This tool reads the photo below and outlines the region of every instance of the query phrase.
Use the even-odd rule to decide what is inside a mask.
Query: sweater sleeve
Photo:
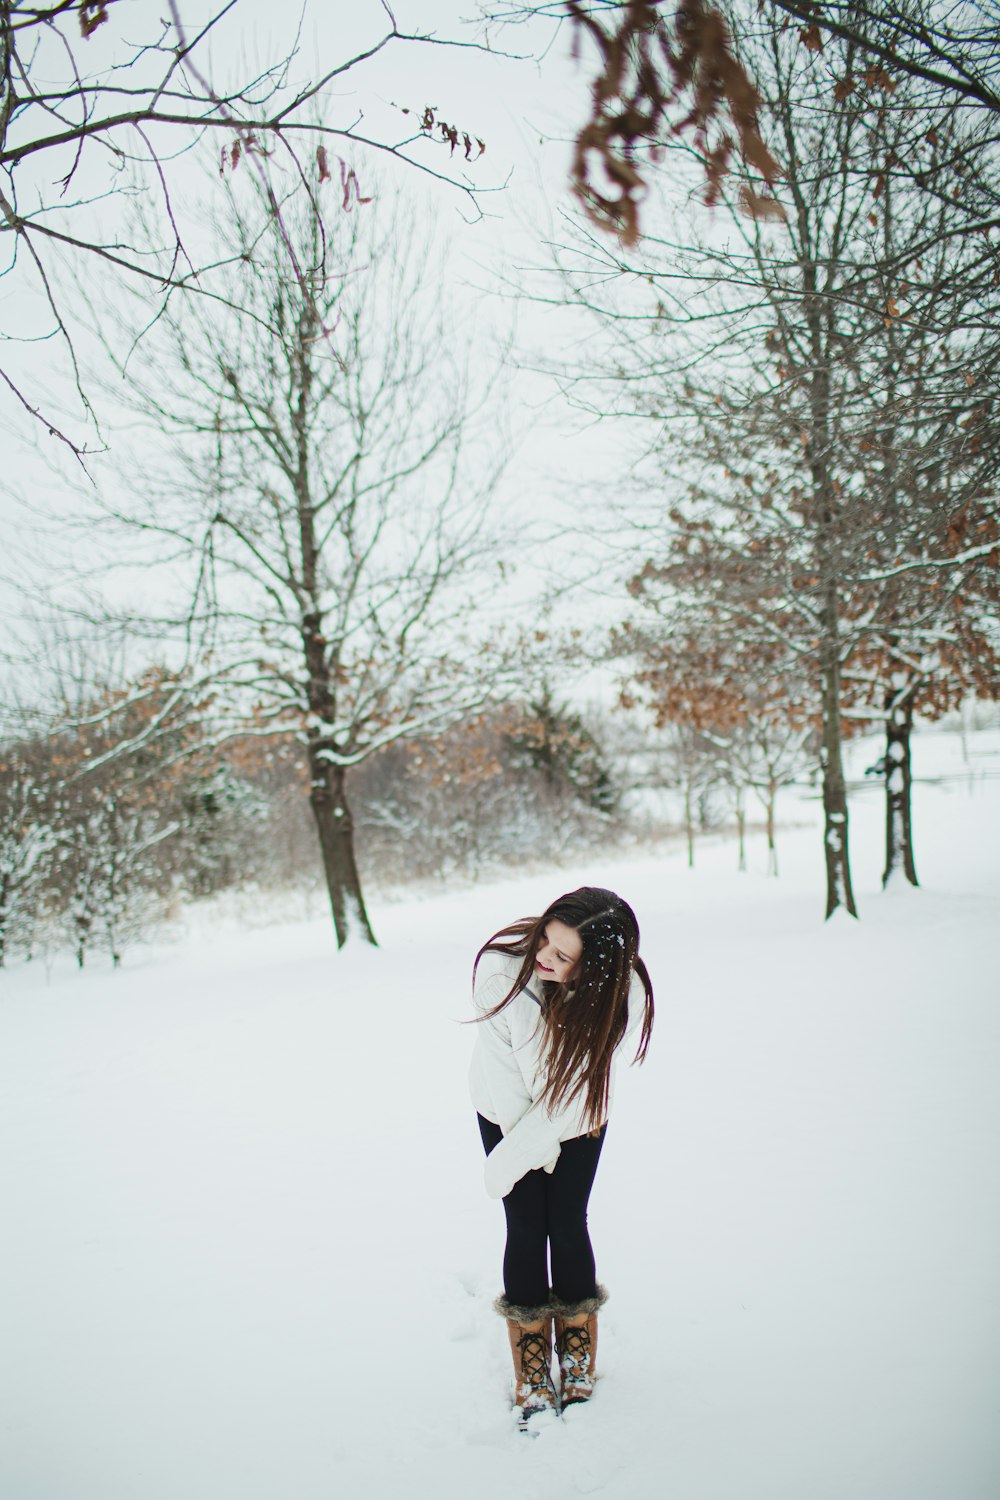
[[[503,1012],[497,1016],[484,1019],[478,1023],[471,1075],[472,1089],[477,1106],[495,1120],[506,1135],[530,1107],[531,1097],[512,1047],[509,1022]]]
[[[513,977],[496,955],[486,954],[481,963],[474,988],[474,1007],[480,1018],[475,1028],[476,1035],[470,1072],[470,1088],[476,1108],[496,1122],[505,1135],[530,1107],[532,1100],[529,1084],[513,1047],[509,1011],[505,1010],[491,1017],[486,1013],[503,1000],[511,986]]]
[[[562,1142],[585,1133],[587,1128],[582,1102],[578,1099],[571,1100],[567,1106],[554,1113],[550,1112],[543,1098],[532,1103],[487,1157],[484,1172],[487,1193],[493,1198],[502,1198],[508,1194],[519,1179],[534,1169],[553,1171],[560,1155]]]

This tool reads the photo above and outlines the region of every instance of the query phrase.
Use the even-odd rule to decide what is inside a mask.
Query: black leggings
[[[551,1174],[539,1168],[524,1175],[503,1200],[507,1223],[507,1239],[503,1265],[505,1294],[510,1303],[524,1307],[538,1307],[549,1302],[550,1292],[568,1304],[596,1296],[595,1263],[587,1226],[587,1207],[606,1132],[606,1124],[596,1136],[584,1135],[563,1142],[557,1165]],[[499,1126],[479,1115],[479,1129],[488,1155],[503,1136]],[[548,1272],[548,1255],[551,1259],[551,1283]]]

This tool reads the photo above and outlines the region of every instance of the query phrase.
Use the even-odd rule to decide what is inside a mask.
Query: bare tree
[[[932,594],[924,580],[903,574],[901,592],[884,605],[885,626],[860,641],[844,673],[845,717],[854,721],[882,723],[885,731],[885,746],[881,761],[885,798],[885,860],[882,882],[885,887],[898,875],[914,886],[918,884],[913,832],[911,740],[915,715],[932,721],[955,709],[970,695],[986,700],[1000,697],[1000,634],[997,627],[1000,585],[995,568],[965,568],[947,571]]]
[[[50,793],[49,756],[44,739],[7,742],[0,749],[0,968],[4,963],[12,942],[29,938],[37,913],[51,858],[57,844]]]
[[[780,168],[758,129],[758,93],[733,44],[725,5],[698,0],[677,0],[668,10],[657,0],[543,0],[533,4],[491,0],[479,7],[488,19],[511,25],[543,17],[572,26],[574,56],[587,51],[587,68],[592,76],[588,114],[574,141],[569,185],[589,220],[630,247],[639,240],[642,206],[650,184],[649,167],[659,161],[666,139],[684,137],[700,160],[706,200],[715,202],[724,176],[736,159],[750,175],[741,190],[747,212],[780,213],[770,190],[780,175]]]
[[[185,621],[203,651],[198,672],[213,684],[206,735],[296,735],[308,764],[309,793],[339,943],[353,934],[374,942],[361,889],[346,781],[350,770],[396,739],[433,733],[461,719],[485,702],[504,674],[499,654],[476,636],[473,620],[477,571],[502,541],[503,529],[486,516],[503,459],[502,414],[485,348],[455,334],[426,278],[436,251],[406,215],[388,204],[348,217],[336,203],[321,224],[311,202],[283,202],[281,225],[252,192],[242,204],[234,193],[217,229],[240,311],[202,300],[168,309],[145,347],[146,364],[135,369],[133,394],[171,446],[176,461],[143,459],[146,497],[129,507],[128,521],[193,570],[195,596]],[[285,240],[292,236],[301,273],[290,275]]]
[[[631,590],[644,606],[641,617],[627,622],[614,634],[618,649],[630,664],[622,696],[627,707],[642,702],[659,728],[681,725],[697,736],[705,758],[711,759],[714,776],[731,788],[737,822],[740,870],[745,868],[746,792],[752,790],[765,812],[769,873],[777,876],[776,807],[778,792],[798,780],[806,769],[818,763],[817,723],[811,686],[796,657],[778,640],[735,628],[729,616],[697,598],[685,600],[682,592],[648,588],[649,573],[635,577]],[[683,586],[683,572],[672,575]]]
[[[726,779],[739,792],[751,788],[762,807],[765,818],[768,874],[776,877],[778,873],[777,832],[777,798],[780,791],[797,783],[806,771],[816,765],[816,731],[814,726],[767,714],[755,715],[751,709],[744,722],[726,734],[711,733],[710,738],[718,746],[720,764]],[[740,869],[745,868],[745,856],[742,849],[743,831],[741,827]]]
[[[995,692],[997,657],[988,620],[996,614],[1000,533],[996,477],[1000,454],[1000,339],[996,337],[993,253],[985,239],[971,234],[972,220],[988,216],[998,197],[993,131],[969,127],[970,107],[939,113],[924,145],[931,148],[914,194],[914,110],[879,110],[869,122],[869,141],[882,161],[873,183],[872,243],[886,298],[884,314],[854,341],[849,355],[860,388],[878,394],[865,412],[861,403],[853,457],[872,519],[866,570],[856,580],[856,612],[865,626],[844,672],[845,712],[850,717],[881,716],[885,725],[886,856],[883,885],[897,872],[917,884],[912,835],[910,737],[915,710],[933,718],[958,703],[967,691]],[[900,16],[903,36],[913,17]]]
[[[575,54],[588,38],[594,62],[589,114],[576,137],[570,183],[589,220],[628,246],[636,244],[657,166],[667,143],[682,141],[700,161],[706,202],[717,202],[725,175],[737,164],[741,171],[740,202],[745,213],[771,220],[786,212],[774,189],[784,176],[782,133],[761,124],[761,95],[755,61],[738,43],[748,24],[745,0],[679,0],[669,6],[655,0],[538,0],[532,4],[493,0],[480,6],[491,19],[515,24],[541,16],[573,25]],[[910,0],[902,7],[884,0],[763,0],[754,8],[769,33],[787,33],[803,54],[822,52],[828,40],[835,60],[831,87],[842,97],[873,85],[892,93],[901,79],[921,83],[929,108],[946,109],[959,105],[994,117],[1000,110],[996,19],[988,6],[939,0]],[[973,208],[969,228],[996,227],[997,202],[984,217]],[[912,152],[899,159],[903,170],[921,176]],[[928,126],[912,131],[914,146]]]
[[[130,32],[119,25],[126,9],[113,0],[58,0],[42,7],[27,0],[3,0],[0,4],[0,236],[8,236],[0,275],[16,283],[20,307],[29,288],[44,310],[40,321],[4,330],[9,340],[57,339],[85,417],[94,414],[79,371],[73,301],[61,292],[57,256],[86,261],[127,281],[145,282],[167,298],[176,290],[202,291],[197,231],[176,190],[178,159],[207,136],[224,171],[244,160],[277,210],[282,193],[273,172],[275,162],[305,181],[313,161],[339,182],[345,207],[366,194],[345,151],[358,145],[385,153],[474,191],[468,168],[486,149],[472,122],[457,123],[413,100],[401,112],[398,136],[369,135],[361,116],[317,119],[315,102],[379,54],[414,45],[490,49],[489,41],[400,30],[387,0],[373,0],[374,25],[369,43],[298,86],[292,80],[296,47],[223,84],[213,77],[210,49],[226,45],[246,7],[228,0],[194,26],[184,21],[179,0],[168,0],[165,14],[129,6]],[[776,150],[758,128],[760,94],[730,34],[744,20],[737,0],[682,0],[668,12],[655,0],[547,0],[526,4],[483,5],[484,16],[509,22],[546,17],[567,22],[594,50],[591,109],[576,138],[571,181],[580,202],[594,221],[632,245],[652,169],[669,139],[688,139],[704,166],[709,201],[716,200],[724,173],[737,156],[745,170],[740,199],[746,211],[770,217],[784,212],[771,191],[782,176]],[[864,5],[771,0],[782,25],[797,17],[801,47],[821,50],[825,34],[869,59],[868,75],[890,89],[898,72],[927,82],[937,103],[959,100],[995,115],[998,101],[993,24],[973,5]],[[52,395],[8,359],[0,379],[14,401],[82,456],[86,445],[68,433]],[[148,242],[134,240],[116,206],[124,187],[146,191],[159,207],[156,236]],[[449,155],[439,167],[412,148],[418,139],[434,139]],[[848,67],[835,80],[842,91],[861,85]],[[985,232],[997,222],[996,202],[976,222]]]
[[[824,35],[857,50],[868,68],[882,68],[890,79],[903,75],[933,86],[942,104],[959,101],[1000,115],[1000,79],[998,75],[996,18],[988,5],[935,3],[900,8],[881,0],[868,4],[858,0],[769,0],[769,5],[779,14],[802,22],[799,34],[804,47],[820,49]],[[854,82],[853,75],[843,73],[841,83],[847,88]]]
[[[227,0],[190,22],[179,0],[157,7],[106,0],[57,0],[44,6],[25,0],[1,0],[0,16],[0,274],[21,305],[35,297],[42,309],[30,325],[11,324],[7,338],[58,340],[84,414],[93,416],[89,391],[80,376],[73,298],[64,292],[59,257],[127,284],[141,284],[167,298],[179,288],[225,298],[225,289],[206,290],[197,221],[185,210],[184,157],[194,147],[227,171],[244,162],[279,219],[284,177],[312,180],[314,167],[334,181],[345,209],[367,193],[346,153],[359,146],[397,158],[472,193],[468,167],[484,153],[484,143],[415,100],[400,114],[397,136],[371,135],[351,102],[347,111],[332,91],[379,54],[411,47],[478,47],[475,41],[400,30],[386,0],[372,4],[371,39],[354,54],[339,57],[304,83],[295,82],[297,42],[282,56],[268,58],[258,69],[245,65],[237,78],[217,76],[219,53],[246,36],[245,3]],[[82,453],[80,442],[63,432],[48,378],[43,405],[33,383],[8,363],[0,378],[18,405]],[[133,237],[123,206],[137,189],[145,193],[154,229],[148,238]],[[435,139],[444,154],[438,157],[413,145]],[[293,274],[296,254],[289,236],[283,244]],[[315,111],[319,99],[327,105],[322,120]]]
[[[639,255],[627,258],[592,239],[570,268],[571,286],[617,339],[611,357],[620,377],[617,409],[636,411],[663,434],[664,484],[677,503],[659,501],[662,539],[638,587],[697,598],[732,640],[776,645],[810,672],[822,734],[827,910],[855,910],[849,866],[847,801],[842,759],[843,673],[858,645],[889,629],[902,571],[921,581],[919,609],[909,596],[910,623],[928,625],[946,575],[955,583],[964,569],[993,567],[996,545],[996,340],[990,331],[997,299],[992,250],[964,233],[965,200],[987,201],[995,157],[989,130],[953,107],[921,143],[924,186],[898,166],[923,102],[877,75],[837,90],[846,61],[750,22],[740,42],[762,89],[762,120],[784,155],[787,221],[773,225],[740,213],[738,171],[720,197],[730,211],[725,230],[647,238]],[[892,458],[874,484],[874,436],[894,427]],[[966,505],[976,527],[956,549],[947,540]],[[611,282],[637,289],[624,312],[609,290]],[[582,401],[595,376],[592,368],[572,387]]]

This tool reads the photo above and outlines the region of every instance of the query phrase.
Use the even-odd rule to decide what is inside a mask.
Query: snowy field
[[[996,946],[1000,885],[1000,734],[973,735],[966,763],[956,736],[928,733],[915,742],[915,841],[922,890],[880,893],[882,800],[872,785],[852,799],[852,854],[862,921],[824,924],[817,802],[785,800],[781,812],[800,826],[782,835],[780,880],[766,879],[762,841],[750,844],[751,871],[737,875],[732,843],[704,844],[690,872],[679,847],[646,859],[582,865],[373,910],[382,950],[337,955],[327,919],[244,930],[197,915],[183,943],[129,953],[123,971],[20,964],[0,978],[0,1497],[9,1500],[538,1500],[591,1494],[618,1500],[996,1500],[1000,1491],[1000,999]],[[489,1304],[499,1287],[503,1210],[481,1188],[481,1149],[466,1095],[468,970],[475,947],[496,927],[582,882],[615,886],[637,907],[659,1015],[648,1065],[623,1073],[590,1214],[600,1277],[612,1291],[601,1326],[601,1379],[593,1401],[532,1441],[510,1428],[506,1331]],[[871,744],[851,751],[858,770],[878,756]]]

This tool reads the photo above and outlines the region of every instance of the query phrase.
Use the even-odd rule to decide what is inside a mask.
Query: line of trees
[[[160,669],[126,685],[62,705],[52,722],[5,735],[0,748],[0,968],[11,951],[30,955],[49,945],[71,945],[81,968],[93,952],[109,954],[116,966],[128,945],[182,900],[203,899],[229,890],[252,892],[263,907],[281,890],[323,889],[325,872],[309,812],[309,767],[296,736],[249,737],[207,749],[204,730],[211,703],[178,705],[175,683]],[[601,746],[579,716],[543,700],[496,707],[440,734],[391,741],[351,773],[360,870],[383,889],[500,871],[542,855],[555,856],[617,839],[618,792]]]
[[[683,676],[664,670],[662,652],[632,682],[637,697],[615,708],[581,714],[554,702],[548,691],[495,706],[439,733],[393,740],[351,772],[352,800],[361,878],[384,892],[523,869],[529,863],[649,845],[649,840],[682,835],[692,867],[701,834],[736,833],[738,870],[746,869],[746,833],[751,820],[766,836],[769,874],[778,875],[778,798],[787,787],[814,784],[818,731],[805,715],[793,723],[781,710],[784,685],[776,678],[751,707],[728,694],[708,703],[700,689],[708,674],[692,639],[688,701]],[[204,731],[213,711],[212,700],[179,699],[172,675],[158,668],[114,688],[87,688],[56,706],[47,724],[35,713],[17,734],[9,724],[0,742],[0,961],[69,945],[82,968],[93,952],[118,964],[125,949],[181,903],[239,891],[263,911],[284,893],[323,892],[325,875],[309,806],[308,763],[297,735],[244,736],[213,743]],[[620,642],[635,654],[640,644],[631,633]],[[646,709],[658,703],[651,732]]]

